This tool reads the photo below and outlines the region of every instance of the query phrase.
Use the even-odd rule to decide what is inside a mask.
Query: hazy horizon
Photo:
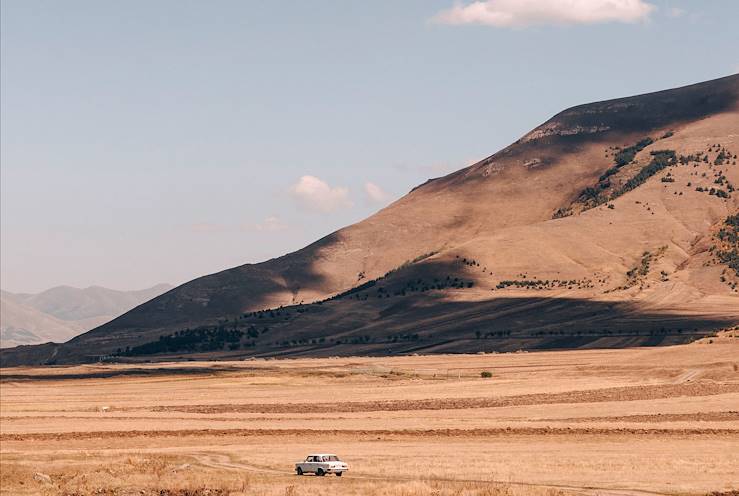
[[[162,1],[156,3],[44,2],[11,0],[2,2],[0,154],[2,181],[2,290],[32,294],[60,285],[134,290],[165,283],[174,285],[234,266],[263,261],[297,249],[341,227],[363,219],[428,179],[462,168],[501,149],[554,114],[570,106],[686,85],[739,72],[735,21],[739,7],[735,2],[626,1],[609,13],[515,10],[504,16],[450,0],[292,5],[220,1],[217,9],[205,4]]]
[[[102,289],[120,292],[132,292],[145,290],[155,288],[160,286],[175,287],[171,284],[166,282],[161,282],[147,287],[139,288],[114,288],[96,285],[91,285],[82,287],[63,284],[48,287],[37,292],[16,292],[7,290],[3,288],[0,288],[3,292],[9,293],[15,295],[37,294],[56,289],[65,288],[82,291],[93,289]]]

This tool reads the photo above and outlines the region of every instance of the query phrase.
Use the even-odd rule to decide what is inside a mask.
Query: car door
[[[309,456],[306,460],[306,467],[303,471],[310,472],[315,472],[317,467],[316,460],[315,462],[315,457],[311,456]]]

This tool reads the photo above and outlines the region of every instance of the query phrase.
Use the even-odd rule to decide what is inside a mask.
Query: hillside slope
[[[56,361],[84,360],[111,353],[132,357],[160,351],[181,352],[295,354],[370,353],[424,351],[463,351],[528,347],[619,346],[680,342],[738,321],[739,299],[736,289],[735,238],[719,235],[731,230],[730,217],[739,210],[739,198],[732,188],[739,183],[739,74],[677,89],[574,107],[558,114],[505,149],[469,167],[424,184],[368,219],[340,230],[296,252],[262,263],[241,266],[191,281],[54,350]],[[309,304],[350,290],[351,294],[320,304]],[[36,352],[19,349],[15,356],[31,357]],[[47,349],[32,360],[42,360]]]

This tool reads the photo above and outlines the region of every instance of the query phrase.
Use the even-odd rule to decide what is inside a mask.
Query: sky
[[[367,217],[426,180],[457,170],[493,153],[568,106],[685,85],[739,72],[739,2],[671,0],[442,0],[228,1],[68,1],[3,0],[0,9],[0,286],[12,292],[37,292],[58,285],[137,289],[164,282],[173,284],[238,265],[262,261],[293,251],[337,229]]]

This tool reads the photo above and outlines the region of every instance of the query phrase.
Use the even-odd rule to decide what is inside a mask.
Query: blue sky
[[[444,0],[274,2],[221,1],[69,1],[3,0],[1,16],[1,152],[2,288],[11,291],[38,291],[59,284],[133,289],[161,282],[176,283],[239,264],[260,261],[292,251],[340,227],[362,219],[420,183],[469,164],[500,149],[557,112],[571,105],[673,87],[739,72],[738,1],[596,0],[491,0],[483,2]]]

